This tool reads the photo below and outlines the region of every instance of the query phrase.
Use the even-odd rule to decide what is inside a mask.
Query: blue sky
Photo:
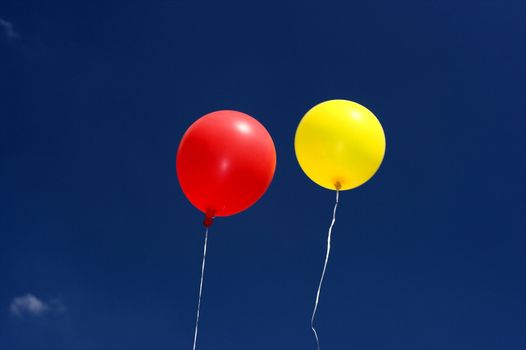
[[[352,99],[370,108],[383,123],[387,140],[387,155],[377,175],[363,187],[342,193],[331,258],[317,318],[322,349],[449,349],[522,349],[526,348],[525,160],[526,67],[525,4],[520,1],[305,1],[299,2],[90,1],[22,1],[0,2],[0,350],[191,349],[203,238],[202,215],[184,198],[175,177],[175,152],[184,130],[198,117],[216,109],[236,109],[254,116],[268,128],[276,145],[278,159],[275,178],[267,193],[254,207],[236,216],[218,219],[211,230],[198,349],[230,350],[316,349],[309,322],[324,255],[326,232],[331,218],[334,193],[316,186],[299,170],[293,150],[294,131],[303,114],[316,103],[333,98]]]

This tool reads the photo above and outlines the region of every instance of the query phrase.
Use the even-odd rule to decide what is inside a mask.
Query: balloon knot
[[[335,185],[336,190],[339,191],[341,188],[341,183],[340,182],[336,182]]]
[[[209,227],[213,224],[213,218],[211,217],[206,217],[203,222],[203,225],[208,228]]]
[[[213,224],[214,217],[215,213],[215,210],[211,209],[210,209],[206,211],[205,218],[203,222],[203,225],[208,228],[209,227]]]

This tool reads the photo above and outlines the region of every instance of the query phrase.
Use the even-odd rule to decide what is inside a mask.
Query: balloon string
[[[208,227],[206,227],[204,246],[203,256],[202,261],[201,275],[199,293],[199,298],[198,300],[197,311],[195,329],[193,346],[193,350],[197,349],[196,348],[197,339],[199,322],[200,314],[201,302],[203,286],[204,275],[207,249],[208,231]]]
[[[331,239],[332,229],[336,220],[336,212],[338,204],[339,198],[339,188],[336,191],[336,199],[333,211],[333,215],[331,224],[328,231],[327,248],[325,261],[317,292],[314,309],[311,320],[311,327],[316,339],[317,349],[320,350],[319,338],[316,330],[314,326],[314,322],[318,306],[320,294],[325,275],[330,253],[331,247]]]

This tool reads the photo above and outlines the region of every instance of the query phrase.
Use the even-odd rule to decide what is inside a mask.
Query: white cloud
[[[0,17],[0,30],[2,30],[7,37],[7,38],[12,39],[18,38],[20,35],[15,31],[12,23]]]
[[[54,313],[63,313],[67,310],[65,305],[58,299],[52,299],[47,303],[41,300],[35,296],[31,294],[27,294],[19,297],[15,297],[11,303],[9,308],[12,315],[19,317],[26,315],[35,316],[40,316],[51,312]]]

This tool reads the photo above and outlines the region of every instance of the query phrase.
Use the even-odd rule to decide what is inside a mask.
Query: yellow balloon
[[[373,113],[363,106],[357,103],[345,100],[330,100],[317,105],[307,112],[300,122],[295,135],[295,148],[296,156],[301,167],[308,177],[320,186],[334,190],[346,190],[356,188],[370,179],[378,169],[383,159],[386,145],[384,132],[380,123]]]

